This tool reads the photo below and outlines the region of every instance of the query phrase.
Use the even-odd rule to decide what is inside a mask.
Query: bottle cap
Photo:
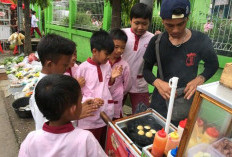
[[[210,136],[216,138],[219,136],[219,131],[214,127],[210,127],[206,129],[206,133]]]
[[[170,137],[173,139],[178,139],[179,137],[178,133],[176,131],[171,133],[170,132]]]
[[[204,125],[204,121],[202,119],[198,118],[197,121],[197,125],[199,126],[203,126]]]
[[[164,128],[161,129],[163,130],[159,130],[158,133],[159,136],[165,138],[166,136],[166,131],[165,133]]]
[[[185,128],[187,122],[187,118],[179,122],[179,126],[182,128]]]
[[[171,150],[171,155],[174,157],[176,156],[178,149],[178,147],[176,147],[176,148]]]

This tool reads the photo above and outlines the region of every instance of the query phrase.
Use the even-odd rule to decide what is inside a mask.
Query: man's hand
[[[184,98],[188,100],[190,99],[195,92],[197,87],[198,86],[203,84],[205,80],[206,79],[202,76],[200,75],[198,76],[194,79],[188,83],[184,91],[185,94]]]
[[[85,86],[85,79],[82,77],[80,77],[76,79],[78,82],[81,88]]]
[[[83,104],[82,102],[82,111],[80,116],[79,119],[82,119],[87,117],[94,116],[93,112],[97,111],[99,109],[100,105],[99,105],[95,103],[94,104],[94,99],[90,99],[86,100]]]
[[[161,96],[166,100],[168,100],[170,98],[171,88],[168,83],[160,79],[156,79],[153,83],[153,84],[157,89]]]

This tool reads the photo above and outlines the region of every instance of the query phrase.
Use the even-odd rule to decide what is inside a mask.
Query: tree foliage
[[[49,6],[50,2],[49,0],[30,0],[31,4],[39,6],[42,10],[45,8],[47,8]],[[24,0],[24,1],[25,1],[26,0]]]

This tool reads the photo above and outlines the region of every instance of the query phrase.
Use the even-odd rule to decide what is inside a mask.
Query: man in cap
[[[158,35],[154,36],[150,41],[144,55],[145,64],[144,65],[143,74],[146,81],[155,87],[152,97],[151,107],[156,110],[164,116],[166,116],[167,110],[165,103],[165,100],[169,100],[171,91],[171,89],[168,83],[169,79],[173,77],[179,77],[178,88],[182,88],[183,92],[179,95],[185,95],[181,98],[185,101],[189,100],[192,101],[193,95],[195,93],[197,86],[202,84],[214,75],[218,68],[218,61],[217,56],[214,51],[212,43],[208,36],[200,32],[188,29],[186,26],[190,12],[190,4],[189,0],[163,0],[161,6],[160,16],[161,16],[163,25],[164,25],[166,31],[163,33],[159,43],[159,51],[161,63],[163,74],[163,79],[161,79],[159,73],[157,77],[152,73],[152,68],[157,62],[156,55],[155,42],[157,39]],[[191,105],[191,101],[189,106],[183,106],[183,105],[173,109],[173,114],[177,113],[176,118],[172,121],[176,126],[180,120],[187,117]],[[204,71],[198,75],[198,66],[201,60],[205,61],[204,62]]]

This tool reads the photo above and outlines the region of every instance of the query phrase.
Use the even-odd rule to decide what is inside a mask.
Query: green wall
[[[92,34],[92,32],[78,30],[72,27],[75,22],[76,16],[77,7],[76,2],[75,0],[69,0],[69,25],[68,27],[51,24],[52,18],[52,5],[45,9],[45,33],[54,33],[70,39],[74,41],[77,45],[77,60],[81,62],[85,61],[87,58],[91,56],[91,54],[89,40]],[[107,30],[111,29],[110,28],[111,20],[111,7],[109,1],[106,1],[104,7],[104,13],[103,24],[102,29]]]

